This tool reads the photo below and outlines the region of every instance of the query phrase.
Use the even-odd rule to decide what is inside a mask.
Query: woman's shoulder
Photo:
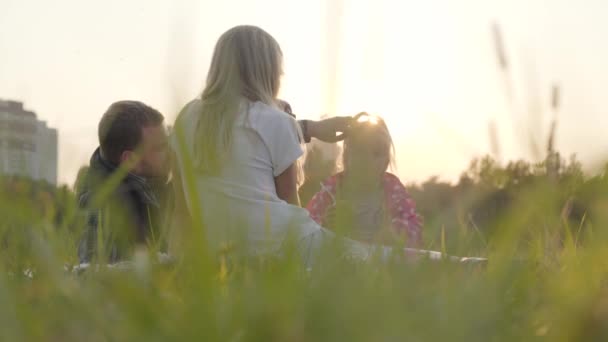
[[[250,103],[249,109],[245,118],[246,125],[258,133],[266,143],[273,145],[272,141],[292,142],[299,145],[300,137],[299,129],[294,118],[278,109],[260,102]]]
[[[173,127],[171,127],[169,137],[169,144],[175,151],[179,151],[178,136],[180,136],[189,144],[193,138],[197,124],[198,113],[200,113],[200,107],[201,103],[200,99],[194,99],[185,105],[178,114],[174,122]]]
[[[181,124],[190,125],[192,120],[195,118],[194,113],[196,112],[200,112],[201,104],[200,98],[195,98],[186,104],[181,110],[178,114],[175,123],[175,125]]]
[[[266,104],[262,102],[259,101],[250,103],[249,109],[249,113],[250,117],[254,120],[259,121],[266,123],[285,123],[294,122],[295,120],[293,117],[277,108]]]

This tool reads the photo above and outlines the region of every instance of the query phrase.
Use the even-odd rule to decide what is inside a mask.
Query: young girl
[[[385,122],[381,118],[361,112],[356,118],[356,124],[352,127],[344,144],[344,153],[343,157],[344,171],[323,182],[321,191],[316,194],[307,206],[312,218],[322,226],[338,231],[355,240],[366,242],[386,243],[398,237],[405,238],[408,247],[417,248],[422,247],[421,232],[421,220],[415,210],[415,204],[398,178],[387,170],[393,159],[394,149],[391,137]],[[347,231],[340,231],[341,227]]]

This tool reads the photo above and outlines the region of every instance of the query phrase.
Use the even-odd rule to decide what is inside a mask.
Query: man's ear
[[[124,150],[126,151],[123,151],[120,157],[120,163],[121,167],[122,165],[126,166],[129,170],[134,169],[137,164],[139,160],[139,159],[138,155],[133,151],[129,150]]]

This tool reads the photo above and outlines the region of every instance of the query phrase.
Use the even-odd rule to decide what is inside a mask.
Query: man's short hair
[[[116,164],[120,163],[121,156],[124,151],[136,149],[142,140],[142,129],[146,127],[162,125],[164,118],[160,112],[141,102],[135,101],[119,101],[112,104],[103,115],[98,127],[98,134],[101,151],[104,158],[109,161]]]

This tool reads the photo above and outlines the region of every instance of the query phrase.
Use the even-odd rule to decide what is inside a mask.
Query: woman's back
[[[288,204],[280,199],[277,195],[274,179],[295,162],[303,154],[299,141],[296,121],[292,117],[274,108],[259,102],[244,101],[234,123],[232,134],[232,141],[229,151],[219,151],[222,155],[222,167],[218,174],[213,176],[194,170],[196,186],[195,190],[200,202],[200,208],[194,208],[188,203],[189,210],[200,210],[211,241],[219,243],[240,240],[246,243],[252,253],[264,253],[273,252],[281,246],[291,228],[296,238],[312,233],[320,228],[308,216],[306,210]],[[194,100],[185,107],[176,123],[176,129],[182,129],[187,156],[193,161],[197,122],[201,112],[201,100]],[[184,171],[183,154],[177,151],[180,172]]]

